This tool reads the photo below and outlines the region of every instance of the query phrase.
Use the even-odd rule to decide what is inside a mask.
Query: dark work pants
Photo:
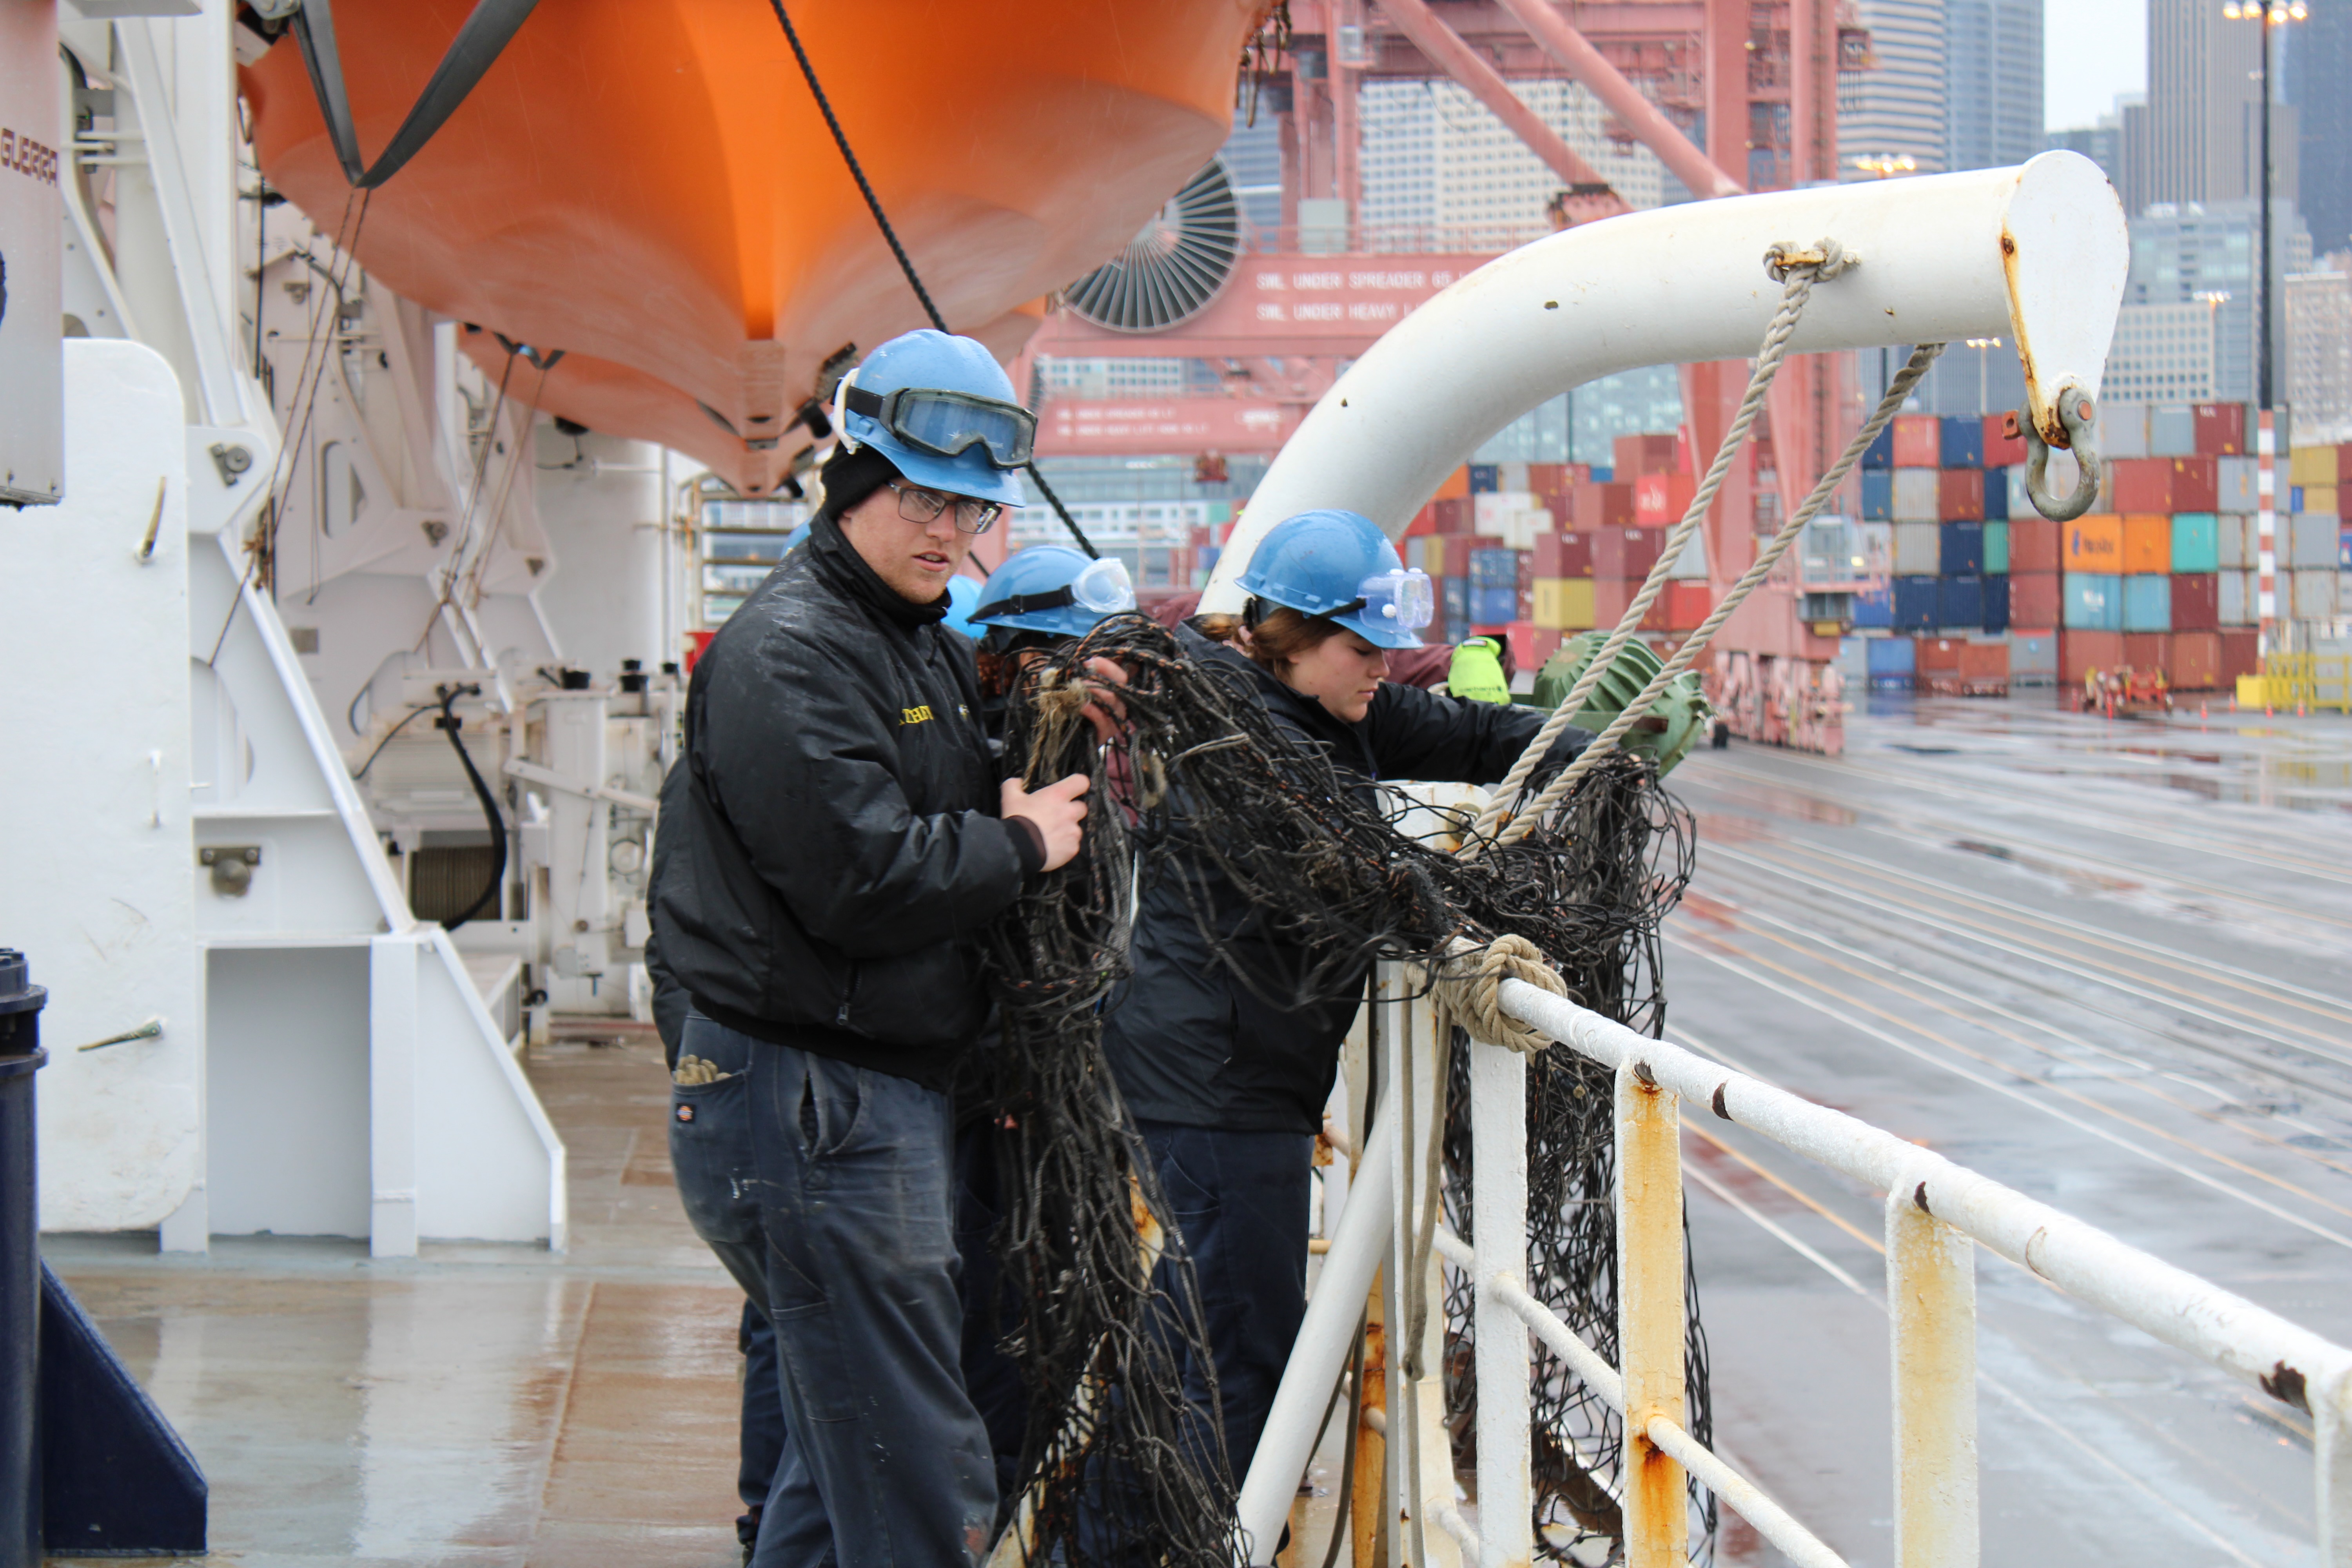
[[[978,1121],[957,1129],[954,1150],[957,1203],[956,1235],[963,1318],[960,1360],[967,1390],[989,1434],[1001,1511],[1007,1505],[1019,1483],[1019,1465],[1029,1414],[1018,1365],[999,1348],[1005,1335],[1020,1328],[1020,1303],[1009,1291],[991,1241],[1004,1209],[995,1159],[997,1141],[991,1127]]]
[[[958,1363],[962,1325],[951,1194],[951,1121],[948,1099],[906,1079],[779,1046],[750,1042],[752,1136],[768,1258],[769,1303],[781,1360],[792,1451],[767,1503],[754,1562],[758,1568],[952,1568],[978,1562],[990,1547],[996,1498],[988,1435],[966,1392]]]
[[[677,1186],[688,1221],[745,1292],[738,1344],[745,1358],[740,1436],[739,1494],[746,1511],[737,1521],[738,1535],[747,1549],[754,1542],[763,1507],[787,1445],[774,1335],[767,1316],[767,1286],[749,1113],[750,1039],[690,1014],[680,1039],[679,1051],[710,1060],[726,1077],[707,1085],[672,1085],[667,1140]]]
[[[1284,1132],[1233,1131],[1143,1121],[1140,1125],[1176,1226],[1192,1262],[1213,1368],[1226,1455],[1236,1488],[1244,1481],[1304,1316],[1311,1184],[1312,1135]],[[1187,1403],[1204,1419],[1208,1406],[1208,1381],[1188,1357],[1184,1383]]]

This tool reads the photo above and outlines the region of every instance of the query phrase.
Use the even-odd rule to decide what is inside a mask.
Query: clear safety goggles
[[[1335,615],[1359,609],[1369,618],[1416,632],[1433,624],[1435,616],[1435,595],[1433,582],[1423,571],[1410,568],[1392,571],[1365,579],[1359,585],[1358,599],[1329,613]]]
[[[1102,557],[1090,562],[1068,584],[1042,593],[1010,596],[977,607],[970,616],[974,620],[990,619],[1002,616],[1018,616],[1074,605],[1099,616],[1135,610],[1137,601],[1131,579],[1123,561],[1114,557]]]
[[[984,447],[994,467],[1010,469],[1026,465],[1034,454],[1035,415],[1016,405],[944,389],[902,388],[880,395],[844,382],[841,403],[845,411],[873,418],[910,447],[939,457],[954,458],[976,445]]]

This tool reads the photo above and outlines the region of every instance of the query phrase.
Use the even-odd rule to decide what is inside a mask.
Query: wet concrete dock
[[[1671,783],[1700,816],[1699,875],[1667,942],[1670,1037],[1928,1145],[2342,1342],[2352,1335],[2352,722],[2185,711],[2164,722],[2059,714],[2045,696],[1994,701],[1860,697],[1843,759],[1745,747],[1696,753]],[[665,1154],[661,1066],[649,1038],[534,1052],[528,1068],[571,1152],[572,1250],[431,1247],[415,1261],[371,1261],[359,1243],[224,1238],[209,1258],[158,1258],[150,1237],[49,1237],[48,1254],[184,1434],[212,1479],[215,1560],[272,1568],[315,1564],[733,1564],[736,1294],[680,1216]],[[1985,1562],[2289,1564],[2313,1562],[2309,1419],[1979,1254]],[[1720,1447],[1855,1565],[1890,1562],[1890,1466],[1880,1201],[1737,1127],[1694,1119],[1685,1136],[1696,1268],[1712,1352]],[[1778,1561],[1727,1520],[1720,1562]]]

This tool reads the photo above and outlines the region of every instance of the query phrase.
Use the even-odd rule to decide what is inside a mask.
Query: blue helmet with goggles
[[[1033,457],[1035,416],[1016,401],[1011,381],[986,348],[971,339],[923,328],[880,345],[838,384],[833,420],[850,450],[871,447],[887,457],[910,484],[925,489],[1013,506],[1024,504],[1017,473]]]
[[[1435,598],[1431,579],[1418,569],[1406,570],[1392,542],[1369,519],[1349,510],[1323,510],[1299,513],[1276,525],[1260,540],[1238,584],[1255,598],[1247,618],[1255,624],[1273,606],[1287,606],[1308,616],[1331,619],[1380,648],[1405,648],[1422,646],[1417,633],[1434,619]]]
[[[1038,545],[1013,553],[988,579],[970,619],[980,629],[1003,628],[1064,637],[1083,637],[1107,616],[1134,609],[1138,602],[1126,567],[1117,557],[1090,558],[1068,545]]]
[[[941,624],[945,629],[961,633],[975,641],[982,637],[987,628],[974,624],[971,618],[981,599],[982,584],[967,575],[957,574],[950,577],[947,589],[949,604]]]

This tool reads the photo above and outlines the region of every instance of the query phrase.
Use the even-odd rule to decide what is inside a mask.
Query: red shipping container
[[[1593,539],[1591,533],[1553,531],[1538,535],[1531,555],[1531,576],[1538,579],[1578,578],[1593,576]]]
[[[2170,614],[2172,629],[2177,632],[2208,632],[2219,629],[2219,578],[2217,574],[2177,574],[2172,576],[2170,591]]]
[[[1424,537],[1436,533],[1436,521],[1435,502],[1432,503],[1422,508],[1403,531],[1402,537]]]
[[[2259,628],[2249,627],[2242,629],[2225,628],[2219,632],[2220,663],[2217,678],[2224,689],[2233,689],[2237,678],[2261,674]]]
[[[2010,519],[2010,569],[2012,574],[2055,573],[2062,570],[2061,552],[2063,525],[2036,514]],[[2056,625],[2055,617],[2046,622],[2028,621],[2033,625]],[[2013,625],[2021,618],[2012,608]]]
[[[2247,455],[2252,449],[2246,437],[2246,407],[2236,404],[2198,404],[2193,408],[2195,453],[2201,457],[2213,458]]]
[[[1618,436],[1612,443],[1614,464],[1612,479],[1619,482],[1627,482],[1651,473],[1674,473],[1679,468],[1678,440],[1673,432]]]
[[[1898,468],[1937,468],[1941,462],[1940,421],[1935,416],[1898,416],[1893,422],[1893,466]]]
[[[2169,459],[2173,468],[2170,484],[2168,510],[2178,512],[2213,512],[2219,510],[2218,458],[2201,456]]]
[[[1582,484],[1572,489],[1569,516],[1564,521],[1572,522],[1578,531],[1594,531],[1608,527],[1629,527],[1634,525],[1633,484],[1629,480],[1598,484]]]
[[[1637,583],[1596,574],[1594,583],[1595,626],[1612,629],[1622,617],[1639,586]]]
[[[1980,469],[1945,469],[1938,476],[1938,518],[1944,521],[1979,521],[1984,517],[1985,486],[1988,476]]]
[[[1696,495],[1696,481],[1691,476],[1676,474],[1648,474],[1636,479],[1633,487],[1634,521],[1650,527],[1669,525],[1681,521]]]
[[[2221,688],[2221,635],[2212,631],[2178,632],[2172,637],[2170,685],[2179,690],[2210,690]]]
[[[1916,639],[1915,672],[1920,675],[1934,673],[1957,674],[1962,667],[1962,650],[1967,645],[1964,638],[1921,637]]]
[[[1958,669],[1962,694],[1992,694],[2006,691],[2009,675],[2009,645],[2004,642],[1967,642],[1962,644]]]
[[[2111,503],[2102,510],[2120,513],[2168,513],[2174,510],[2171,489],[2177,458],[2117,458],[2107,463],[2107,488]],[[2210,501],[2205,508],[2186,510],[2216,510]]]
[[[1644,580],[1662,552],[1664,532],[1652,529],[1611,528],[1599,531],[1593,535],[1592,556],[1593,574],[1596,578],[1637,583]],[[1620,601],[1620,615],[1624,602]]]
[[[2059,644],[2060,678],[2063,684],[2080,689],[2088,671],[2112,671],[2125,663],[2124,635],[2116,632],[2068,630],[2061,633]]]
[[[1431,503],[1435,514],[1435,532],[1447,535],[1465,535],[1472,532],[1475,515],[1472,500],[1467,496],[1460,498],[1444,498]]]
[[[2009,624],[2013,627],[2035,627],[2056,626],[2061,623],[2061,574],[2055,572],[2011,572],[2009,584]],[[2012,566],[2014,563],[2014,533],[2012,533]]]
[[[1678,632],[1693,631],[1698,627],[1714,607],[1709,586],[1706,583],[1677,580],[1668,583],[1658,603],[1664,607],[1664,629]],[[1650,616],[1645,616],[1644,626],[1649,624]]]
[[[1984,416],[1982,442],[1984,467],[1989,469],[2004,467],[2024,465],[2029,458],[2021,426],[2017,436],[2007,435],[2006,428],[2013,415],[1999,414]]]
[[[2123,663],[2137,672],[2169,671],[2170,635],[2164,633],[2125,633],[2123,637]]]

